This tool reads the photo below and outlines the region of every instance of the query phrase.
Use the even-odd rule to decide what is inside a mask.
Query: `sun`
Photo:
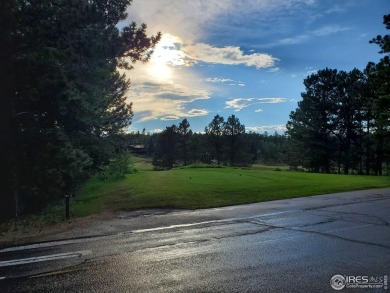
[[[162,81],[166,81],[171,79],[172,77],[172,69],[166,64],[162,62],[151,62],[149,69],[149,74],[156,79]]]
[[[159,42],[156,46],[150,60],[149,65],[149,73],[154,79],[162,81],[167,81],[173,78],[174,66],[180,66],[185,65],[185,59],[186,57],[184,53],[181,49],[182,45],[182,42],[180,38],[173,36],[169,34],[164,34]]]

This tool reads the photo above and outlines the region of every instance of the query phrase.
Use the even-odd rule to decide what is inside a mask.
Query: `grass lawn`
[[[90,180],[72,201],[71,208],[73,216],[83,216],[107,210],[117,211],[122,210],[132,210],[144,208],[169,208],[190,209],[215,207],[249,203],[304,196],[362,189],[390,187],[390,176],[375,177],[369,176],[318,174],[295,172],[288,172],[284,167],[278,167],[279,171],[275,171],[277,167],[263,166],[256,165],[251,168],[207,168],[203,165],[181,168],[177,168],[167,171],[153,171],[149,161],[145,159],[135,158],[134,166],[139,172],[128,175],[123,179],[114,182],[100,181],[96,179]]]

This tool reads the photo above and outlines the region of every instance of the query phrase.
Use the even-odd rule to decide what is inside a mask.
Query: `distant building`
[[[131,153],[136,154],[141,154],[139,155],[145,154],[147,153],[145,147],[145,145],[141,145],[141,144],[139,145],[130,145],[129,148],[131,152]]]

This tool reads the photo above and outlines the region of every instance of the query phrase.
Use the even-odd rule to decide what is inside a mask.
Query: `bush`
[[[125,175],[128,174],[136,173],[138,171],[135,169],[130,167],[130,156],[127,154],[123,154],[125,155],[120,155],[110,161],[109,165],[104,167],[99,173],[97,176],[99,180],[103,181],[104,180],[116,180],[124,178]]]
[[[301,168],[297,166],[290,166],[289,169],[289,171],[301,172],[305,172],[305,169],[303,168]]]

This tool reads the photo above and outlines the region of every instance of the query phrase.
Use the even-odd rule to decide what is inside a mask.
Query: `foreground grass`
[[[146,208],[166,208],[189,209],[206,208],[241,204],[337,192],[365,189],[390,187],[390,179],[387,175],[382,177],[322,174],[280,171],[285,169],[275,167],[255,166],[251,168],[206,168],[202,166],[175,169],[167,171],[152,171],[150,164],[144,160],[140,160],[134,163],[139,172],[134,174],[128,175],[123,179],[115,182],[104,182],[93,179],[86,184],[72,203],[71,209],[74,216],[83,216],[107,210],[115,211],[124,210],[132,210]]]

